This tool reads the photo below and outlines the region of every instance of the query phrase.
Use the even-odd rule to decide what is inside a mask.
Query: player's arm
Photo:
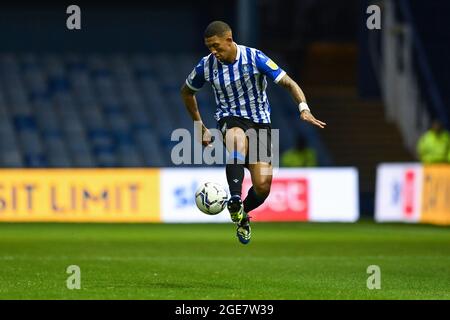
[[[208,146],[211,141],[211,135],[209,131],[203,123],[198,107],[197,101],[195,97],[196,92],[200,90],[203,86],[205,82],[204,69],[205,58],[202,58],[200,61],[192,71],[187,78],[181,89],[181,96],[184,103],[193,121],[200,121],[202,128],[202,137],[201,141],[203,145]]]
[[[319,127],[323,129],[326,124],[323,122],[318,120],[312,115],[306,102],[305,96],[303,92],[297,83],[288,76],[285,71],[280,68],[279,66],[263,53],[258,50],[255,56],[255,60],[256,66],[261,73],[265,75],[273,81],[278,84],[287,89],[290,93],[299,108],[300,114],[301,119]]]
[[[199,121],[202,126],[202,133],[203,135],[202,144],[206,146],[210,143],[211,139],[210,138],[211,136],[208,129],[204,124],[201,117],[200,113],[198,109],[198,104],[195,95],[196,91],[195,91],[188,87],[185,82],[181,89],[181,94],[182,100],[185,106],[193,121]]]
[[[185,105],[193,121],[199,121],[203,124],[201,117],[200,113],[199,113],[197,101],[195,95],[196,91],[195,91],[191,89],[185,84],[184,83],[181,89],[181,95],[183,102]]]
[[[298,84],[286,74],[277,82],[277,83],[289,91],[296,104],[299,106],[300,115],[301,119],[319,127],[323,129],[326,125],[326,123],[316,119],[312,114],[306,102],[305,96],[302,90]]]

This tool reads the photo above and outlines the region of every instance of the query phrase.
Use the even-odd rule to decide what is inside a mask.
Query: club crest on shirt
[[[278,67],[276,63],[270,59],[266,62],[266,65],[270,67],[273,70],[277,70],[278,68]]]
[[[213,73],[213,79],[216,79],[218,76],[218,70],[214,70]]]
[[[248,64],[243,64],[242,66],[242,70],[244,74],[247,73],[249,73],[249,70],[250,68]]]

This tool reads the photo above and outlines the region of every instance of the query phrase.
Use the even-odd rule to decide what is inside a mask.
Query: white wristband
[[[301,102],[298,107],[301,114],[302,111],[306,110],[310,111],[309,107],[308,107],[307,103],[303,102]]]

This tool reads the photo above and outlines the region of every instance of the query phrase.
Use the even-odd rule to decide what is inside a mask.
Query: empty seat
[[[43,146],[40,138],[37,132],[28,130],[24,130],[26,131],[22,131],[18,132],[18,139],[22,149],[25,153],[40,154],[43,152]]]
[[[17,148],[13,148],[11,149],[2,149],[0,153],[0,166],[2,167],[19,168],[24,166],[23,160],[21,155],[18,149]]]
[[[91,167],[95,167],[97,166],[97,162],[95,161],[90,153],[77,153],[73,155],[72,155],[71,159],[72,161],[72,165],[75,167],[87,168]]]
[[[44,168],[49,166],[46,155],[42,153],[25,153],[24,156],[24,162],[26,166],[26,167],[37,168]]]
[[[198,61],[198,57],[190,54],[99,54],[39,54],[33,53],[15,54],[0,54],[0,165],[15,167],[27,166],[34,167],[93,167],[98,166],[107,167],[172,166],[171,152],[176,142],[171,141],[171,136],[175,129],[183,128],[193,132],[193,123],[181,99],[179,91],[187,76]],[[315,131],[308,126],[298,126],[298,111],[293,107],[289,95],[274,86],[269,86],[269,98],[273,107],[273,125],[282,129],[290,128],[310,136],[315,145],[325,153],[325,149]],[[209,88],[196,95],[203,118],[208,127],[215,128],[215,96]],[[296,135],[291,132],[285,134],[281,131],[280,147],[287,148],[294,144]]]

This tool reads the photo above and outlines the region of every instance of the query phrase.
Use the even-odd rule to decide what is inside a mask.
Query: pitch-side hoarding
[[[270,194],[263,205],[251,212],[252,221],[330,221],[353,222],[358,220],[359,216],[358,187],[358,175],[355,168],[321,168],[319,169],[280,169],[274,174]],[[165,222],[230,222],[229,213],[225,210],[220,214],[213,216],[202,214],[196,209],[193,195],[195,191],[202,183],[210,181],[227,185],[225,170],[221,168],[213,169],[197,169],[161,169],[161,219]],[[243,198],[252,184],[250,176],[247,172],[243,185]]]
[[[450,225],[450,165],[429,165],[423,166],[417,163],[387,163],[378,165],[377,172],[375,212],[375,218],[377,222],[399,222],[422,223],[430,223],[444,225]]]
[[[220,183],[227,186],[224,168],[198,168],[192,169],[170,168],[156,169],[23,169],[0,170],[0,221],[103,222],[231,222],[227,209],[215,216],[209,216],[200,212],[195,206],[194,195],[199,185],[208,181]],[[277,169],[273,179],[270,195],[262,206],[251,213],[253,221],[332,221],[353,222],[359,219],[358,188],[358,176],[355,168],[321,168],[319,169]],[[248,172],[242,188],[244,198],[252,183]]]

